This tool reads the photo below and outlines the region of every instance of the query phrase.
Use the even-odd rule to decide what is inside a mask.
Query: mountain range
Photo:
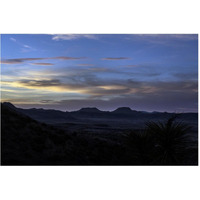
[[[83,108],[77,111],[68,112],[68,111],[65,112],[57,110],[49,109],[48,110],[40,108],[38,109],[35,108],[27,109],[18,108],[12,104],[8,102],[4,102],[2,105],[13,109],[37,121],[48,124],[54,125],[58,127],[62,127],[64,129],[68,131],[78,131],[80,130],[94,132],[96,133],[99,132],[103,133],[112,132],[118,133],[124,130],[133,129],[143,129],[146,122],[153,121],[162,121],[166,120],[175,115],[175,113],[159,112],[154,112],[150,113],[150,112],[139,111],[133,110],[128,107],[120,107],[113,111],[102,111],[95,107],[91,107]],[[179,114],[176,114],[178,121],[185,122],[191,125],[196,131],[198,128],[198,113],[183,113]]]

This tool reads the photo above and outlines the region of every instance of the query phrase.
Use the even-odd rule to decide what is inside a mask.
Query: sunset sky
[[[102,110],[113,110],[119,107],[126,106],[135,110],[152,111],[183,112],[197,112],[198,100],[198,35],[189,34],[184,35],[171,34],[167,35],[151,34],[105,34],[101,35],[95,34],[69,34],[61,35],[51,34],[47,35],[35,34],[5,34],[1,36],[1,101],[8,101],[19,107],[26,108],[30,108],[34,107],[38,108],[59,109],[65,111],[77,110],[83,107],[96,107]]]

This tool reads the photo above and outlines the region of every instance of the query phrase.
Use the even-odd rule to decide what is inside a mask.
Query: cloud
[[[0,63],[3,64],[20,64],[24,61],[17,59],[7,59],[5,60],[1,60]]]
[[[115,70],[110,69],[102,67],[93,67],[95,68],[91,68],[87,69],[90,70],[92,72],[112,72],[117,73],[117,71]]]
[[[11,81],[2,81],[2,85],[8,85],[14,87],[18,87],[30,89],[36,89],[41,91],[62,92],[82,94],[90,95],[92,97],[107,97],[112,98],[112,95],[122,96],[126,94],[130,95],[132,94],[142,96],[147,94],[158,95],[162,92],[169,93],[175,93],[178,95],[183,92],[189,93],[192,92],[197,92],[198,88],[198,84],[197,81],[175,81],[177,82],[150,81],[148,82],[130,79],[123,79],[125,80],[117,79],[106,79],[98,77],[94,74],[81,72],[82,73],[67,74],[66,76],[64,71],[63,76],[58,74],[59,75],[52,75],[52,79],[46,79],[39,76],[34,79],[29,79],[27,78],[23,80]]]
[[[198,34],[170,34],[170,37],[174,39],[185,40],[198,40]]]
[[[198,39],[198,34],[134,34],[130,35],[127,35],[125,39],[138,41],[142,41],[141,40],[149,43],[156,44],[166,45],[170,45],[173,43],[171,42],[186,41],[197,41]]]
[[[28,45],[22,45],[26,48],[32,49],[33,48]]]
[[[26,52],[35,51],[36,49],[28,45],[22,43],[16,40],[15,38],[11,37],[10,40],[14,42],[20,46],[22,47],[22,52]]]
[[[138,65],[125,65],[125,67],[141,67]]]
[[[97,35],[91,34],[57,34],[53,36],[52,39],[53,40],[57,41],[62,40],[74,40],[83,38],[90,39],[98,39]]]
[[[11,98],[13,99],[6,99],[3,101],[8,101],[16,104],[20,107],[27,108],[40,108],[53,109],[57,109],[65,111],[74,111],[84,107],[97,107],[98,109],[108,111],[108,110],[112,111],[119,107],[129,107],[134,110],[143,111],[156,111],[179,112],[198,112],[198,95],[193,93],[188,95],[184,93],[178,95],[175,93],[170,94],[163,91],[163,95],[155,96],[151,94],[146,94],[145,98],[137,98],[133,96],[118,97],[109,99],[99,99],[101,98],[93,99],[69,99],[66,97],[60,100],[56,100],[51,102],[47,100],[47,103],[41,101],[43,100],[37,101],[30,101],[30,99],[22,99],[22,100]],[[51,97],[54,98],[54,96]]]
[[[59,56],[61,57],[57,57],[45,58],[48,59],[55,59],[68,60],[75,60],[84,59],[87,57],[71,57],[63,56]]]
[[[198,35],[196,34],[137,34],[139,35],[135,35],[140,37],[143,38],[148,38],[163,39],[171,39],[186,40],[196,40],[198,39]]]
[[[1,61],[1,64],[20,64],[24,62],[24,61],[28,61],[41,60],[45,58],[18,58],[16,59],[6,59]]]
[[[35,65],[46,66],[51,66],[55,64],[50,63],[30,63],[31,65]]]
[[[101,110],[114,110],[119,107],[125,106],[126,107],[128,106],[134,110],[147,111],[157,111],[180,112],[190,112],[188,111],[197,112],[198,108],[197,104],[198,100],[198,95],[194,93],[189,93],[183,92],[178,94],[176,93],[171,93],[163,91],[160,91],[160,95],[145,94],[145,96],[137,97],[134,95],[124,95],[124,97],[120,97],[120,96],[114,98],[106,99],[96,98],[98,99],[70,99],[72,100],[64,99],[60,100],[53,104],[54,103],[51,104],[49,108],[56,107],[59,109],[71,111],[75,110],[79,110],[80,108],[87,107],[96,107]]]
[[[16,42],[16,39],[11,37],[10,40],[14,42]]]
[[[3,89],[6,85],[17,90],[20,88],[30,89],[34,89],[38,95],[40,93],[40,101],[44,99],[44,92],[51,94],[50,99],[57,99],[57,103],[43,100],[43,104],[52,104],[52,108],[56,105],[64,106],[64,101],[71,110],[86,106],[96,106],[105,109],[109,109],[121,106],[129,106],[134,109],[143,110],[168,110],[174,111],[179,107],[195,110],[198,97],[198,81],[176,81],[172,82],[156,81],[147,82],[143,81],[139,81],[132,79],[121,80],[115,79],[102,79],[92,74],[84,74],[80,73],[63,77],[48,79],[27,79],[15,81],[2,81],[2,87]],[[67,100],[59,101],[59,99],[70,93],[76,94],[72,100]],[[62,94],[60,96],[55,93]]]
[[[87,58],[85,57],[73,57],[62,56],[58,57],[52,57],[36,58],[23,58],[9,59],[5,59],[0,62],[2,64],[20,64],[26,61],[30,61],[41,60],[56,59],[63,60],[78,60]]]
[[[77,84],[69,82],[70,83],[64,83],[57,79],[51,79],[47,80],[47,79],[42,80],[28,79],[24,79],[26,80],[12,81],[1,81],[2,87],[8,86],[14,88],[18,89],[21,88],[35,90],[38,92],[36,93],[44,92],[48,92],[55,93],[59,92],[70,93],[70,92],[75,93],[80,93],[78,94],[84,93],[84,91],[86,87],[86,85],[82,85],[82,83],[77,83]]]
[[[40,103],[42,103],[46,104],[56,102],[53,100],[41,100]]]
[[[19,83],[25,86],[41,87],[47,87],[56,86],[60,86],[61,84],[60,80],[54,79],[50,80],[25,80],[19,81]]]
[[[107,58],[102,58],[102,60],[126,60],[131,58],[125,57],[105,57]]]

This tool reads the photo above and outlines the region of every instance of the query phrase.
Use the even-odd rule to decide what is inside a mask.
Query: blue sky
[[[8,101],[19,107],[27,108],[36,107],[48,108],[64,110],[77,110],[83,107],[96,107],[102,110],[112,110],[122,106],[127,106],[136,110],[157,111],[180,112],[197,112],[198,96],[198,35],[188,34],[107,34],[100,35],[84,34],[43,35],[39,34],[5,34],[1,36],[1,91],[1,95],[2,101]]]

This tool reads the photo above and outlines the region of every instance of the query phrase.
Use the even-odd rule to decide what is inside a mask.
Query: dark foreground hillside
[[[1,153],[1,165],[101,165],[124,164],[123,159],[124,147],[114,142],[110,142],[94,138],[82,137],[80,133],[69,134],[65,131],[57,129],[52,126],[40,123],[7,106],[2,105],[1,110],[2,114],[1,145],[2,152]]]
[[[114,137],[110,136],[102,137],[98,134],[97,135],[79,131],[80,132],[69,132],[65,129],[60,129],[53,126],[44,124],[34,120],[10,106],[5,105],[1,105],[1,164],[4,165],[198,165],[198,154],[197,141],[192,141],[188,135],[190,135],[190,127],[180,124],[175,123],[173,117],[164,124],[148,123],[145,131],[143,130],[127,131]]]

